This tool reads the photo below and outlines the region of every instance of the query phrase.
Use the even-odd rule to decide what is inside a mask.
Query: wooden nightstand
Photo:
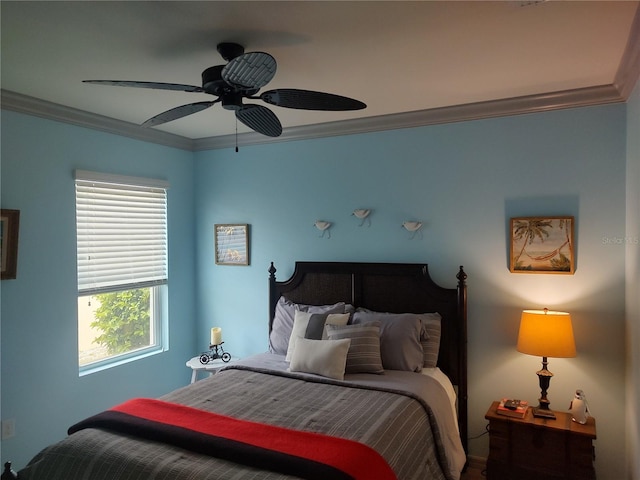
[[[530,407],[524,419],[513,418],[495,413],[498,402],[494,402],[484,417],[489,421],[490,451],[487,461],[487,480],[592,480],[596,479],[594,465],[595,452],[592,442],[596,437],[595,418],[589,417],[585,426],[572,421],[570,413],[556,412],[556,419],[534,418]]]

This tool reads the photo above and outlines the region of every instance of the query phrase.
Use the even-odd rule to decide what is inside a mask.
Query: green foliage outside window
[[[99,329],[103,333],[94,339],[94,342],[106,347],[110,354],[124,353],[150,345],[150,288],[135,289],[94,295],[100,304],[95,313],[95,321],[91,322],[92,327]]]

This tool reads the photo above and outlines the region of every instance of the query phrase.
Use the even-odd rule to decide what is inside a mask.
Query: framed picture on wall
[[[575,274],[574,216],[560,216],[558,217],[521,217],[511,218],[510,225],[510,272],[516,273]]]
[[[214,228],[215,246],[215,263],[219,265],[234,265],[245,266],[249,265],[249,224],[215,224]]]
[[[19,218],[20,214],[19,210],[15,210],[1,209],[0,218],[0,277],[2,280],[7,279],[15,279],[17,272],[18,232],[19,234]]]

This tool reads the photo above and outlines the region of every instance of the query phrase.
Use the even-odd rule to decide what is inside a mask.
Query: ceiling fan
[[[338,111],[357,110],[367,108],[365,103],[343,96],[320,92],[297,89],[274,89],[258,94],[259,90],[271,81],[276,72],[277,64],[273,56],[263,52],[244,53],[244,47],[235,43],[219,43],[217,47],[218,52],[228,63],[207,68],[202,73],[202,86],[196,86],[170,83],[108,80],[84,80],[83,83],[203,93],[214,95],[217,99],[210,101],[198,102],[180,106],[161,113],[144,122],[141,126],[150,127],[155,126],[199,112],[220,102],[224,109],[235,111],[236,118],[242,123],[253,130],[266,136],[277,137],[282,134],[282,126],[276,115],[267,107],[256,104],[244,104],[242,99],[261,100],[269,104],[282,107],[307,110]]]

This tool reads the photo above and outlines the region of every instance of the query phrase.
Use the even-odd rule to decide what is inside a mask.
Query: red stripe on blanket
[[[160,423],[184,428],[204,434],[222,437],[266,449],[273,450],[326,464],[338,469],[350,475],[355,479],[370,480],[374,478],[381,480],[396,480],[395,474],[380,454],[368,446],[358,442],[311,432],[301,431],[233,418],[173,403],[150,399],[133,399],[110,409],[112,410]]]

